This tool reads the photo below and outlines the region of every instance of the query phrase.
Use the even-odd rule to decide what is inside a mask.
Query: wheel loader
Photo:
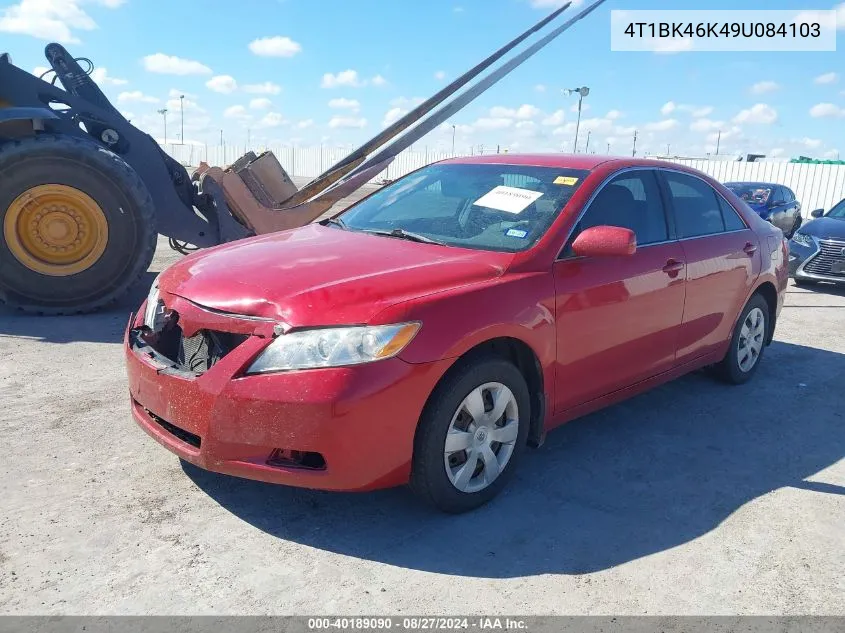
[[[605,1],[596,0],[463,92],[453,96],[508,53],[558,18],[570,6],[567,2],[299,190],[271,152],[247,154],[226,168],[201,165],[193,174],[166,153],[153,138],[135,127],[112,105],[90,76],[94,64],[84,58],[74,58],[61,44],[48,44],[44,52],[51,69],[39,78],[14,65],[8,53],[0,55],[0,301],[6,305],[37,314],[68,314],[94,311],[118,299],[148,270],[160,234],[169,238],[171,247],[183,252],[261,234],[302,226],[324,215],[332,206],[383,171],[399,153],[442,123]]]

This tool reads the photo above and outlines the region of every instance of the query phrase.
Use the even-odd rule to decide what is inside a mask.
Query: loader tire
[[[40,135],[33,138],[11,141],[0,146],[0,302],[27,312],[43,314],[70,314],[94,311],[115,301],[127,292],[147,270],[154,254],[157,238],[155,209],[148,190],[136,172],[119,156],[88,140],[69,136]]]

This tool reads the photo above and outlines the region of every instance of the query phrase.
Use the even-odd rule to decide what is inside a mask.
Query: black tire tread
[[[40,134],[33,137],[16,139],[0,143],[0,161],[14,160],[16,156],[21,156],[35,148],[39,150],[54,148],[66,150],[77,155],[79,161],[103,169],[117,171],[129,186],[127,194],[139,202],[138,211],[145,226],[152,227],[142,245],[142,250],[131,271],[113,291],[101,297],[73,307],[48,307],[41,305],[31,305],[10,301],[0,286],[0,303],[26,313],[41,315],[61,315],[82,314],[96,311],[116,302],[128,292],[146,272],[152,261],[157,246],[156,213],[152,198],[145,184],[134,169],[120,157],[91,141],[74,136],[47,134]]]

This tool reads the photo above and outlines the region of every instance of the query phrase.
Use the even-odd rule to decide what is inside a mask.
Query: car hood
[[[845,240],[845,220],[826,217],[821,217],[801,225],[800,232],[809,235],[822,239],[830,238],[831,239]]]
[[[159,284],[162,291],[178,295],[202,306],[230,313],[281,320],[291,326],[364,323],[389,306],[414,298],[501,276],[514,255],[419,243],[312,224],[301,228],[243,240],[194,254],[169,267],[160,277]]]

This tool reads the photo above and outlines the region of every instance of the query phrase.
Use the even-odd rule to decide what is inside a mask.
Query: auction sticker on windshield
[[[535,191],[501,185],[495,188],[474,202],[475,205],[515,214],[520,213],[532,203],[541,197],[544,193]]]

